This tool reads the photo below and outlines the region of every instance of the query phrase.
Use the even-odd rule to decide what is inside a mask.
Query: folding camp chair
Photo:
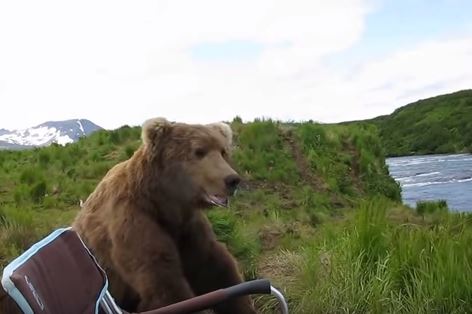
[[[56,314],[89,314],[93,313],[118,314],[129,314],[117,305],[108,290],[108,281],[105,271],[100,267],[95,258],[87,248],[77,233],[69,228],[62,228],[56,230],[34,245],[4,268],[2,280],[2,285],[6,292],[16,303],[23,313],[28,314],[33,313]],[[141,314],[171,314],[190,313],[210,308],[220,302],[235,297],[252,294],[272,294],[278,299],[283,313],[288,313],[287,305],[282,294],[270,284],[269,280],[254,280],[227,288],[218,290],[158,309],[145,312]]]

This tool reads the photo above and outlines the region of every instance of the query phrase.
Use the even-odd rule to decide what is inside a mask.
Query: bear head
[[[159,182],[159,193],[164,193],[167,198],[177,199],[193,207],[205,208],[213,205],[226,207],[230,197],[235,191],[241,180],[236,171],[232,168],[230,159],[232,144],[232,131],[229,125],[224,123],[200,124],[190,124],[170,122],[164,118],[154,118],[146,121],[142,128],[142,140],[146,155],[148,156]]]

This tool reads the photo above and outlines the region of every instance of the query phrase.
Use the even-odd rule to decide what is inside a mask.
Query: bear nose
[[[241,178],[237,175],[233,174],[228,176],[224,179],[227,189],[231,192],[231,193],[235,191],[241,181]]]

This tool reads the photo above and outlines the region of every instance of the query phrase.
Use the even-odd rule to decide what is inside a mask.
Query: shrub
[[[319,124],[313,123],[306,123],[300,125],[297,129],[297,133],[304,149],[307,151],[313,149],[317,150],[322,148],[328,141],[326,133],[326,128]]]
[[[113,144],[119,144],[121,141],[121,136],[119,132],[115,130],[116,131],[111,131],[109,134],[109,141]]]
[[[38,161],[40,165],[42,168],[46,168],[47,167],[49,163],[51,158],[49,153],[47,150],[43,149],[44,150],[40,150],[38,154]]]
[[[416,204],[416,209],[417,213],[421,215],[434,213],[437,212],[447,212],[448,210],[447,200],[439,200],[437,201],[418,201]]]
[[[134,147],[130,145],[129,145],[125,147],[125,154],[126,158],[130,158],[133,155],[135,151],[135,147]]]
[[[28,200],[29,202],[30,198],[29,189],[24,184],[20,184],[15,188],[13,196],[14,196],[14,200],[17,205],[22,203]]]
[[[241,117],[237,115],[237,116],[234,117],[232,121],[232,123],[237,124],[242,124],[242,119]]]
[[[59,203],[57,198],[53,196],[46,196],[42,201],[42,206],[43,204],[44,208],[54,208],[58,207],[58,203]]]
[[[22,172],[20,176],[20,182],[29,185],[31,185],[38,181],[42,179],[43,175],[41,170],[37,168],[31,167],[29,167],[22,171]]]
[[[259,121],[245,125],[241,129],[235,141],[237,146],[233,156],[240,173],[245,173],[251,178],[261,180],[277,181],[287,183],[293,183],[297,181],[299,177],[295,163],[290,153],[284,146],[277,124],[270,120],[266,121]]]
[[[47,190],[47,186],[45,181],[39,181],[41,182],[37,182],[35,185],[34,184],[30,190],[30,195],[33,202],[38,203],[42,201],[45,196]]]

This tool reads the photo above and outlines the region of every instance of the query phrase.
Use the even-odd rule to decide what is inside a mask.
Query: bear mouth
[[[215,195],[206,194],[204,197],[205,200],[208,204],[217,206],[222,207],[228,207],[229,203],[229,201],[228,197],[221,196]]]

